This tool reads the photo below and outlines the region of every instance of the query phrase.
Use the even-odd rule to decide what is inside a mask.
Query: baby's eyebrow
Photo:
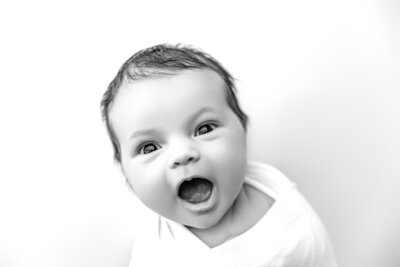
[[[204,113],[211,112],[216,112],[215,110],[209,107],[204,107],[195,112],[189,117],[189,121],[192,121]]]
[[[159,131],[155,129],[143,129],[145,130],[140,130],[136,131],[131,135],[130,139],[136,138],[144,135],[151,136],[155,136]]]

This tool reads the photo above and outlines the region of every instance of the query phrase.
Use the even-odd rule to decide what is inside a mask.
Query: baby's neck
[[[238,196],[231,207],[219,222],[211,228],[205,229],[192,228],[188,227],[188,229],[208,246],[211,248],[218,246],[240,235],[248,230],[258,222],[266,213],[275,201],[258,190],[246,184],[244,184]]]

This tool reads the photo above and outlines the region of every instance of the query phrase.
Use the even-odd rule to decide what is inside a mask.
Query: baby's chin
[[[213,228],[217,226],[222,223],[225,223],[228,215],[232,210],[233,203],[229,205],[229,202],[222,202],[213,207],[213,209],[206,212],[202,214],[197,214],[192,217],[186,217],[187,220],[178,222],[180,221],[173,220],[176,222],[184,226],[189,229],[205,230]]]

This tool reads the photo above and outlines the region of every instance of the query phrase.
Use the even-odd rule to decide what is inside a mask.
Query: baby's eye
[[[213,123],[207,123],[205,124],[204,124],[197,128],[197,130],[195,132],[195,136],[206,134],[214,130],[217,126],[217,124]]]
[[[155,144],[156,143],[148,143],[143,145],[139,148],[138,153],[141,154],[146,154],[151,153],[161,148],[160,146]]]

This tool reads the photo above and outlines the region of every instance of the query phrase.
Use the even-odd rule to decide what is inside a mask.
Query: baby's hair
[[[225,68],[217,61],[208,54],[188,46],[178,45],[161,44],[139,51],[127,60],[122,66],[113,80],[112,80],[103,96],[101,103],[101,112],[104,121],[114,149],[114,158],[119,164],[121,160],[121,155],[118,140],[112,128],[109,118],[109,112],[116,96],[120,88],[124,82],[137,81],[175,75],[180,71],[202,69],[214,71],[222,78],[226,86],[226,99],[227,103],[232,110],[238,117],[245,130],[247,126],[248,117],[240,108],[236,95],[236,89],[233,78]]]

